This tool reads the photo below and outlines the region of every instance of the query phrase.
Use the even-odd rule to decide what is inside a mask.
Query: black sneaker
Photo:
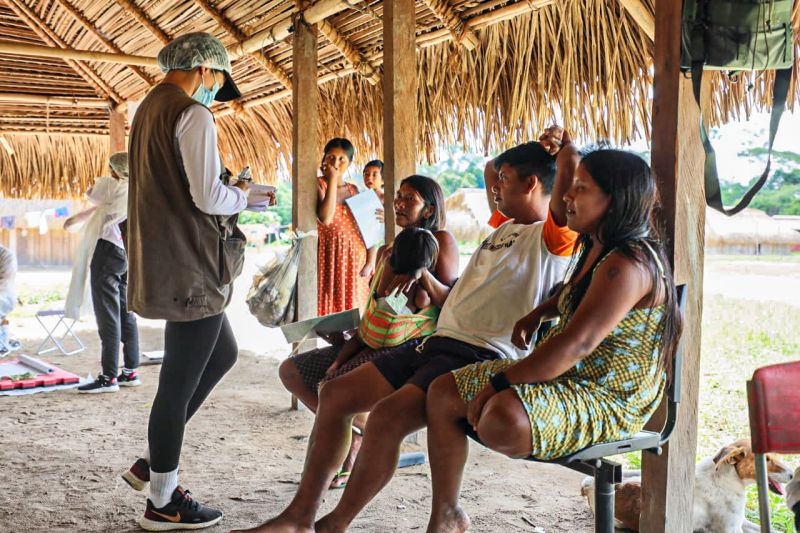
[[[119,388],[116,377],[109,378],[103,374],[99,374],[95,381],[91,383],[78,387],[78,392],[81,393],[91,393],[89,394],[112,392],[117,392]]]
[[[140,386],[141,382],[137,371],[133,371],[127,374],[123,371],[117,378],[117,382],[120,386],[127,387],[131,387]]]
[[[171,502],[161,508],[155,508],[149,498],[147,501],[145,514],[139,521],[139,526],[148,531],[164,531],[184,529],[200,529],[216,525],[223,517],[223,512],[206,507],[190,497],[190,492],[178,486],[173,493]]]
[[[150,471],[149,464],[144,458],[139,458],[128,470],[121,475],[122,479],[126,481],[132,488],[138,491],[144,490],[150,479]]]

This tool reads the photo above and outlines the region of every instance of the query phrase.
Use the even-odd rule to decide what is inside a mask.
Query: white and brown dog
[[[722,448],[714,457],[701,460],[696,466],[692,525],[694,533],[737,533],[751,531],[759,531],[758,527],[745,519],[746,488],[755,482],[755,455],[752,450],[750,439],[740,439]],[[619,526],[638,531],[641,506],[641,475],[639,471],[625,471],[622,483],[615,487],[615,517]],[[784,494],[782,483],[792,481],[792,472],[790,468],[771,454],[767,454],[767,469],[770,490],[779,494]],[[581,492],[587,497],[592,508],[594,504],[594,481],[591,477],[583,480]]]

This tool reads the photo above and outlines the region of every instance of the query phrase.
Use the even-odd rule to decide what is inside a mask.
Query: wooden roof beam
[[[453,36],[455,43],[462,46],[468,50],[474,50],[477,46],[479,42],[477,35],[469,28],[449,3],[448,0],[424,0],[426,5],[447,28]]]
[[[14,11],[16,15],[24,21],[31,29],[35,33],[45,42],[53,46],[58,46],[62,48],[69,48],[69,45],[62,39],[24,3],[19,0],[5,0],[6,4]],[[113,100],[117,103],[121,103],[124,99],[112,88],[89,66],[70,59],[63,59],[71,68],[97,90],[100,95]]]
[[[109,108],[109,101],[98,98],[75,98],[48,96],[49,95],[14,93],[4,93],[0,92],[0,102],[9,102],[27,104],[43,104],[53,106],[59,106],[83,108],[92,108],[105,109]]]
[[[0,42],[0,53],[24,56],[70,60],[103,62],[157,67],[157,62],[155,58],[123,54],[118,54],[75,49],[71,48],[62,48],[47,46],[5,42]]]
[[[293,16],[289,15],[267,28],[258,32],[242,43],[228,49],[231,60],[239,58],[247,53],[257,51],[268,45],[276,43],[286,38],[292,33],[294,25]],[[329,17],[360,4],[361,0],[318,0],[301,12],[299,16],[309,25],[316,24]]]
[[[225,29],[225,31],[235,39],[240,46],[249,37],[231,21],[210,4],[209,0],[195,0],[196,4],[221,26]],[[247,55],[253,59],[268,72],[274,77],[286,88],[291,89],[292,85],[289,75],[276,63],[271,60],[259,51],[248,52]]]
[[[80,24],[109,50],[118,54],[125,54],[122,50],[102,34],[94,24],[90,21],[77,9],[67,0],[57,0],[57,2],[77,20]],[[149,86],[155,85],[155,79],[146,73],[140,68],[136,66],[126,65],[130,70]]]
[[[512,4],[508,5],[468,19],[464,21],[465,25],[472,30],[476,30],[506,21],[528,13],[535,12],[548,6],[555,3],[555,0],[523,0]],[[452,39],[452,35],[448,29],[442,29],[425,34],[417,38],[418,46],[423,47],[432,46]]]
[[[379,69],[374,67],[356,48],[347,37],[341,34],[334,25],[326,20],[323,20],[318,23],[318,29],[342,54],[352,66],[354,70],[367,79],[372,85],[376,85],[380,80],[380,73]]]
[[[130,13],[135,19],[147,29],[159,40],[165,45],[173,39],[164,31],[140,8],[131,0],[117,0],[117,3]]]
[[[644,32],[652,43],[654,42],[655,30],[655,18],[653,13],[643,4],[642,0],[619,0],[619,2],[624,9]]]

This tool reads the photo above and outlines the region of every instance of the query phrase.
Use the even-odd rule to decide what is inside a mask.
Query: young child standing
[[[384,203],[384,196],[383,171],[384,165],[381,160],[372,160],[366,164],[363,170],[363,180],[366,187],[376,192],[381,202]],[[375,270],[378,248],[376,245],[367,250],[367,260],[360,273],[361,277],[369,278],[374,274]],[[379,222],[383,222],[384,211],[382,209],[376,212]]]

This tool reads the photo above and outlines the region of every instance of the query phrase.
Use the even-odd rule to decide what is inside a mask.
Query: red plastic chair
[[[771,532],[765,453],[800,453],[800,361],[760,367],[754,372],[752,380],[747,382],[748,403],[752,446],[756,461],[756,474],[759,504],[759,511],[762,533]]]

